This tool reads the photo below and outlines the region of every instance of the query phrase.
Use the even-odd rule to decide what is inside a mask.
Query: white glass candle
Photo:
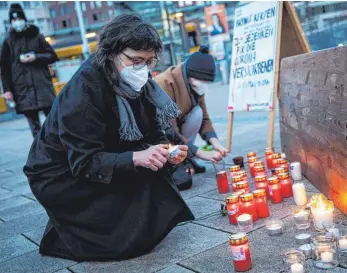
[[[333,253],[330,251],[326,251],[321,253],[321,258],[322,262],[329,263],[333,261]]]
[[[295,263],[291,265],[291,273],[304,273],[304,266],[302,264],[298,263]]]
[[[300,162],[294,162],[290,164],[290,167],[291,175],[294,181],[295,180],[301,180],[302,176],[301,171],[301,166]]]
[[[307,202],[307,197],[305,185],[302,183],[294,183],[292,187],[293,191],[293,195],[296,205],[301,206],[305,205]]]
[[[342,238],[344,239],[340,239],[339,242],[339,246],[340,250],[345,250],[343,251],[347,250],[347,238]]]
[[[311,209],[315,226],[317,230],[324,230],[324,226],[323,224],[332,226],[333,224],[333,215],[334,207],[333,203],[325,198],[324,195],[320,194],[316,194],[312,196],[311,201]]]

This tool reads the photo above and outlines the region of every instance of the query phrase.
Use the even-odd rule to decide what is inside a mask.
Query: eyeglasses
[[[159,59],[157,58],[152,58],[146,61],[136,59],[129,56],[123,52],[120,53],[122,54],[128,58],[133,63],[133,67],[135,70],[139,70],[146,66],[149,68],[153,68],[158,63]]]

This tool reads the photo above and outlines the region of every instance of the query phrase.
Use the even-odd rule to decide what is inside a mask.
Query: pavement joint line
[[[195,222],[190,222],[193,224],[204,227],[210,229],[221,232],[231,235],[229,234],[232,234],[232,232],[230,232],[220,229],[214,227],[208,226],[207,225]],[[226,241],[227,243],[227,240]]]
[[[64,269],[65,269],[70,272],[74,273],[75,272],[70,269],[66,267],[64,268],[58,269],[58,270],[51,273],[55,273],[60,271]],[[80,263],[77,263],[71,266],[74,266]]]
[[[24,234],[23,233],[19,234],[21,235],[28,240],[38,246],[40,245],[38,244],[30,238]]]
[[[187,266],[183,265],[178,262],[178,263],[175,264],[177,265],[191,271],[195,273],[201,273],[201,271],[198,271],[194,269]]]
[[[29,199],[29,200],[37,202],[37,199],[33,198],[30,197],[22,194],[20,195],[19,196]]]
[[[219,201],[223,203],[223,204],[226,203],[221,200],[216,198],[211,197],[201,196],[199,193],[199,195],[193,197],[198,197],[212,200],[217,201]],[[207,193],[212,191],[208,191],[200,194],[206,194]],[[232,192],[229,193],[232,194]]]

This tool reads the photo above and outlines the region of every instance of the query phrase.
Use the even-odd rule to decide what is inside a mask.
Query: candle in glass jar
[[[249,193],[249,186],[247,181],[243,181],[235,183],[235,188],[236,188],[235,192]]]
[[[334,207],[333,202],[328,200],[321,194],[316,194],[311,197],[311,210],[313,217],[314,224],[317,230],[322,230],[324,229],[323,222],[333,225],[333,215]]]
[[[238,173],[241,169],[239,165],[233,165],[235,166],[231,166],[229,169],[230,176],[232,177],[237,174],[237,171]]]
[[[219,193],[223,194],[224,193],[228,193],[229,191],[228,179],[226,171],[220,171],[222,172],[218,172],[216,176],[217,184],[218,189]]]
[[[269,198],[269,193],[267,177],[266,175],[262,175],[260,176],[256,176],[255,179],[255,183],[256,189],[264,189],[266,193],[267,198]]]
[[[291,273],[304,273],[304,266],[302,264],[298,263],[295,263],[291,265]]]
[[[261,218],[265,218],[269,216],[270,214],[269,208],[266,195],[266,191],[263,189],[259,189],[252,192],[254,197],[257,214],[258,217]]]
[[[232,181],[232,191],[235,192],[237,191],[236,187],[236,183],[242,182],[246,180],[245,179],[241,174],[236,175],[235,173],[234,177],[233,175],[231,179]]]
[[[306,205],[307,201],[307,197],[305,185],[302,183],[296,183],[292,185],[292,189],[295,203],[297,204],[295,205],[301,206]]]
[[[240,213],[243,214],[249,214],[252,216],[253,222],[256,222],[258,219],[256,208],[254,201],[254,197],[252,193],[246,193],[241,195],[240,196]]]
[[[251,255],[250,254],[248,239],[246,233],[243,233],[239,232],[241,233],[232,234],[229,238],[229,244],[231,249],[234,267],[236,272],[242,272],[250,270],[252,267]]]
[[[280,173],[276,176],[279,178],[281,185],[282,196],[285,198],[288,198],[293,196],[292,188],[292,184],[291,180],[289,176],[289,173]]]
[[[281,157],[281,154],[279,153],[274,153],[272,156],[272,168],[274,169],[278,167],[277,164],[278,159],[282,158]]]
[[[279,179],[275,176],[268,178],[268,182],[269,186],[268,185],[270,198],[272,202],[273,203],[281,203],[283,200],[281,186]]]
[[[247,155],[247,159],[251,158],[252,157],[256,157],[256,155],[257,157],[256,152],[248,152]]]
[[[264,166],[254,166],[255,176],[255,177],[258,176],[265,175],[267,174]]]
[[[237,172],[236,171],[235,176],[239,176],[243,177],[244,182],[245,181],[248,181],[247,172],[245,170],[241,170]]]
[[[286,169],[282,167],[277,168],[273,169],[274,171],[275,176],[276,176],[281,173],[287,173]]]
[[[249,158],[248,159],[248,164],[251,176],[254,177],[255,175],[254,169],[255,163],[257,160],[257,158],[255,157],[251,157]]]
[[[237,194],[232,194],[232,195],[226,198],[226,202],[227,212],[228,210],[229,223],[235,225],[237,224],[237,218],[240,214],[239,207],[239,195]]]
[[[322,262],[329,263],[333,261],[333,253],[330,251],[325,251],[321,253],[321,258]]]
[[[272,169],[273,168],[272,165],[272,154],[274,153],[274,149],[272,148],[266,148],[265,151],[266,164],[268,169]]]
[[[286,159],[282,158],[279,158],[277,161],[277,168],[283,168],[287,171],[285,172],[289,172],[289,165]]]
[[[340,238],[338,242],[339,248],[340,250],[345,251],[347,250],[347,237],[345,236],[344,236]]]

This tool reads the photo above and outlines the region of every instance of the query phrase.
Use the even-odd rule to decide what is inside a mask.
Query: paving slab
[[[14,197],[0,201],[0,212],[4,211],[10,208],[16,207],[21,205],[30,203],[35,201],[30,200],[27,198],[20,196],[14,196]]]
[[[0,218],[5,221],[13,220],[30,214],[36,214],[45,212],[42,206],[38,202],[34,201],[30,201],[30,200],[26,198],[29,202],[13,207],[4,210],[0,210]]]
[[[32,251],[38,248],[37,245],[34,244],[21,235],[18,235],[1,241],[0,246],[0,264],[4,261],[8,260],[17,256],[19,256]],[[7,272],[5,271],[1,271],[1,269],[0,268],[0,272]]]
[[[178,265],[172,265],[174,266],[170,266],[164,269],[157,271],[159,273],[191,273],[195,272],[188,269]]]
[[[78,264],[69,268],[76,273],[101,273],[105,272],[130,273],[146,273],[155,272],[168,266],[168,265],[176,263],[188,257],[191,257],[201,252],[226,242],[228,235],[224,233],[207,228],[188,223],[184,225],[176,227],[151,253],[138,258],[120,262],[100,263],[95,263],[87,262]]]
[[[281,254],[285,249],[298,247],[295,241],[295,235],[299,233],[295,226],[293,219],[290,217],[284,220],[284,234],[279,236],[269,236],[264,227],[248,234],[250,244],[251,256],[253,264],[253,269],[246,272],[253,273],[278,273],[284,270],[281,257]],[[227,273],[234,272],[230,249],[228,243],[227,243],[203,252],[183,261],[179,262],[179,264],[193,269],[197,272],[202,273],[212,273],[210,272]],[[307,266],[308,268],[307,273],[322,273],[327,271],[319,270],[313,267],[311,260],[307,260]],[[346,269],[337,268],[328,272],[334,273],[347,272]],[[309,232],[314,233],[315,231],[311,228]]]
[[[0,188],[0,196],[5,195],[11,192],[10,190],[2,188]]]
[[[188,199],[212,190],[216,188],[216,182],[215,178],[206,178],[200,175],[198,176],[198,175],[193,177],[193,185],[191,189],[184,191],[181,192],[182,197],[186,200]]]
[[[46,225],[48,220],[48,217],[46,213],[42,213],[38,214],[34,214],[26,216],[13,220],[8,221],[0,224],[0,240],[3,240],[9,237],[17,235],[22,233],[27,232]]]
[[[1,194],[0,195],[0,201],[6,200],[17,196],[19,195],[18,193],[11,191],[8,190],[8,192]]]
[[[193,197],[185,201],[193,213],[196,219],[197,218],[198,218],[206,216],[220,211],[221,205],[220,207],[221,202],[214,200],[201,197]]]
[[[13,175],[3,178],[0,177],[0,186],[4,188],[6,188],[12,190],[12,188],[14,188],[23,185],[28,184],[28,182],[27,177],[23,174],[19,175]]]
[[[75,264],[77,262],[69,260],[50,257],[45,256],[41,256],[37,250],[31,252],[4,262],[0,263],[0,272],[13,273],[48,273],[55,272],[59,270]],[[72,272],[66,271],[70,273]]]
[[[35,229],[27,232],[22,233],[22,235],[26,237],[36,244],[39,245],[41,241],[43,234],[45,230],[46,226],[42,226],[40,227]]]
[[[53,272],[56,273],[70,273],[73,272],[67,269],[63,269],[61,270]]]
[[[14,192],[20,195],[24,195],[27,194],[32,193],[31,189],[28,183],[29,182],[25,182],[25,184],[19,184],[12,188],[10,189]]]

